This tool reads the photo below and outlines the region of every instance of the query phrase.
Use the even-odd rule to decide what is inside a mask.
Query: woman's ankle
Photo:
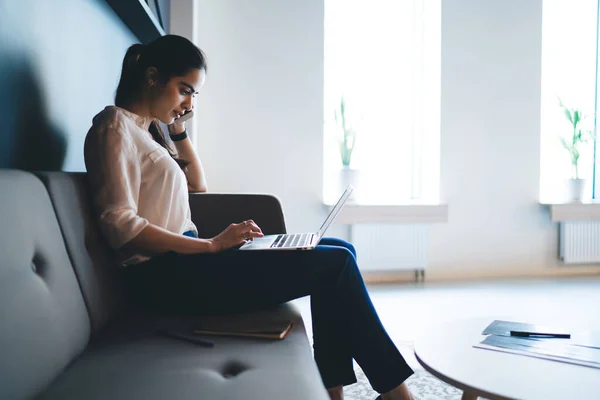
[[[329,395],[331,400],[343,400],[343,386],[338,386],[331,388],[327,389],[327,391]]]
[[[406,383],[402,383],[402,384],[398,386],[390,391],[382,394],[382,400],[414,400],[414,399]]]

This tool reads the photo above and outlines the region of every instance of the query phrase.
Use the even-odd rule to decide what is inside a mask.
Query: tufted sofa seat
[[[208,348],[155,335],[157,329],[192,328],[199,317],[154,314],[136,309],[128,302],[114,257],[93,221],[85,173],[47,172],[32,173],[16,170],[0,170],[0,344],[3,355],[0,359],[0,399],[257,399],[324,400],[328,399],[315,364],[300,313],[290,304],[257,313],[275,318],[285,317],[295,321],[292,331],[283,341],[265,341],[257,339],[211,338],[216,347]],[[266,195],[190,194],[192,215],[202,238],[219,233],[229,222],[252,218],[268,233],[285,232],[285,225],[280,204],[275,197]]]

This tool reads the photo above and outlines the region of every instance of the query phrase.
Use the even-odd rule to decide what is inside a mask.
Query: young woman
[[[168,34],[146,45],[136,44],[129,48],[124,59],[114,106],[108,106],[96,116],[85,140],[85,162],[101,230],[117,253],[133,295],[146,306],[202,314],[227,313],[262,309],[310,294],[315,359],[324,383],[332,399],[342,399],[344,386],[354,383],[353,358],[362,367],[372,386],[385,399],[412,399],[404,380],[413,373],[385,331],[372,304],[357,265],[355,250],[351,244],[338,239],[324,238],[313,251],[238,251],[239,246],[249,239],[263,236],[261,229],[251,220],[231,224],[221,233],[211,239],[200,239],[191,218],[188,192],[205,192],[207,187],[202,165],[179,117],[193,108],[194,97],[203,85],[207,68],[204,53],[185,38]],[[177,152],[168,147],[157,120],[166,124]]]

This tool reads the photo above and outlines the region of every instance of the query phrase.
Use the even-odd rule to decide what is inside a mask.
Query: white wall
[[[442,14],[441,196],[449,205],[449,223],[433,227],[428,277],[435,278],[518,275],[537,275],[599,271],[590,267],[557,268],[557,229],[539,204],[541,31],[542,0],[444,0]],[[197,0],[197,43],[208,54],[209,76],[197,102],[197,146],[207,172],[209,191],[269,192],[278,195],[284,204],[288,228],[295,231],[315,229],[325,215],[321,204],[322,178],[323,64],[323,0],[292,2],[276,0]],[[330,233],[340,234],[344,231],[337,227]]]
[[[323,53],[323,0],[305,0],[297,2],[274,0],[198,0],[197,30],[197,44],[207,53],[208,69],[206,83],[197,100],[197,148],[206,170],[209,191],[264,192],[276,194],[284,204],[288,228],[295,230],[316,230],[323,218],[321,202],[322,190]]]
[[[433,229],[430,257],[432,274],[440,276],[511,275],[541,275],[558,273],[557,249],[558,237],[556,225],[549,221],[548,213],[538,204],[540,167],[540,109],[542,0],[497,0],[491,1],[469,0],[445,0],[442,7],[441,168],[441,196],[449,205],[449,222]],[[578,267],[563,267],[566,272],[588,270]]]
[[[170,0],[169,21],[169,34],[173,34],[185,37],[193,41],[197,36],[197,28],[196,15],[199,14],[198,9],[199,5],[197,0]],[[197,138],[197,126],[196,119],[192,118],[186,122],[186,129],[192,141],[195,143]]]
[[[554,264],[556,243],[555,228],[537,204],[539,190],[540,136],[539,132],[541,59],[541,0],[516,0],[502,1],[455,0],[443,2],[442,15],[441,196],[449,205],[449,223],[434,230],[431,256],[432,268],[448,270],[519,268],[536,268]]]

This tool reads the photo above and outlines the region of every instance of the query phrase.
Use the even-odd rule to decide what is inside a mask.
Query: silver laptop
[[[240,247],[239,250],[311,250],[317,245],[330,225],[343,207],[353,190],[353,186],[349,185],[348,186],[319,229],[316,233],[305,233],[289,234],[269,235],[259,238],[255,238]]]

